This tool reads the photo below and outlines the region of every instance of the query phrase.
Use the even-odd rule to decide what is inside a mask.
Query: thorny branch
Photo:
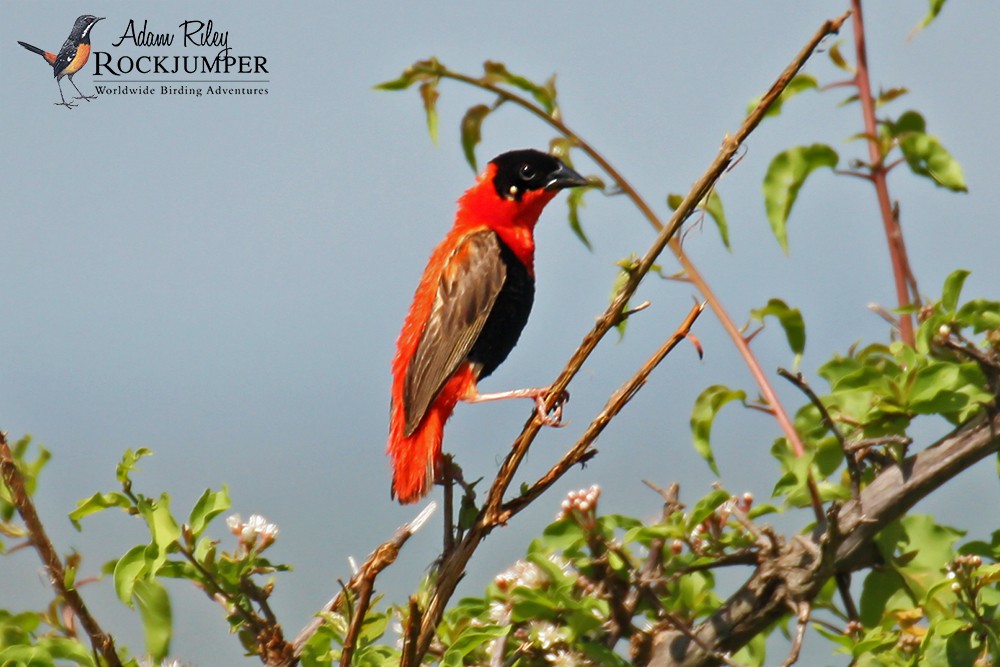
[[[823,39],[838,30],[849,14],[845,14],[835,20],[827,21],[778,78],[733,136],[726,137],[716,158],[674,212],[667,224],[659,226],[657,237],[608,308],[584,339],[550,389],[545,405],[551,408],[600,341],[620,320],[621,314],[640,283],[689,217],[730,165],[743,143],[761,121],[770,107]],[[474,524],[450,552],[444,555],[435,584],[424,612],[416,650],[411,652],[414,660],[403,665],[416,664],[428,650],[446,606],[465,571],[466,565],[482,540],[511,515],[504,506],[504,496],[520,464],[541,427],[540,421],[533,416],[525,426],[502,465],[488,493],[485,504]],[[802,452],[801,441],[754,357],[743,342],[741,349],[765,395],[776,412],[784,415],[782,426],[793,447]],[[654,226],[661,224],[654,213],[634,191],[630,195]],[[474,79],[448,73],[451,77],[510,96],[508,92],[495,87],[491,88]],[[610,174],[618,174],[596,151],[587,151]],[[568,132],[559,120],[543,114],[545,120]],[[625,179],[615,178],[624,192],[629,187]],[[706,298],[717,303],[709,290]],[[744,340],[738,335],[737,346]],[[817,500],[814,483],[811,488]]]
[[[110,634],[105,633],[88,609],[78,591],[68,581],[65,567],[53,544],[49,538],[39,518],[33,502],[26,488],[23,476],[17,466],[7,441],[6,433],[0,430],[0,474],[10,493],[11,501],[24,522],[32,543],[44,565],[51,585],[79,619],[90,640],[94,651],[102,656],[109,667],[121,667],[122,664],[117,654],[114,641]]]

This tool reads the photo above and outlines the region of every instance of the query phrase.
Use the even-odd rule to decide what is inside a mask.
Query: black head
[[[535,191],[556,191],[564,188],[586,185],[588,181],[557,158],[549,154],[533,149],[524,149],[504,153],[491,160],[491,164],[495,166],[494,185],[500,197],[520,201],[524,193]]]
[[[76,19],[72,32],[72,35],[78,39],[89,39],[89,34],[92,27],[99,21],[104,19],[106,17],[98,17],[91,15],[82,15]]]

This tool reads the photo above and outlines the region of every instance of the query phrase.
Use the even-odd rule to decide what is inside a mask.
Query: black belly
[[[534,290],[534,280],[523,263],[519,260],[510,248],[498,238],[501,258],[506,268],[506,278],[480,334],[470,351],[467,358],[479,368],[478,378],[484,378],[491,374],[507,357],[516,344],[527,321],[533,304]]]

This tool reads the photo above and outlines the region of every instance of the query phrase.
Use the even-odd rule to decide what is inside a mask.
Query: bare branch
[[[288,665],[296,664],[304,646],[321,626],[323,621],[319,614],[336,611],[345,600],[345,595],[356,595],[358,600],[351,621],[352,627],[357,619],[363,620],[364,613],[360,613],[362,599],[366,609],[374,588],[374,582],[379,573],[394,562],[398,556],[400,550],[410,537],[422,527],[437,508],[437,503],[431,502],[410,522],[399,527],[390,539],[386,541],[373,551],[340,593],[326,604],[316,617],[300,632],[293,642],[294,658]],[[349,665],[349,652],[353,652],[353,642],[356,641],[358,629],[354,629],[354,635],[348,634],[349,644],[345,639],[344,654]]]
[[[871,91],[861,0],[851,0],[853,32],[857,70],[854,82],[858,91],[868,142],[871,165],[871,180],[875,187],[881,216],[891,256],[898,306],[905,309],[919,294],[915,288],[911,299],[910,285],[915,283],[898,217],[894,212],[888,189],[887,178],[889,168],[883,164],[884,160],[879,143],[875,108],[876,104]],[[908,345],[914,345],[914,332],[912,316],[905,312],[900,315],[898,320],[901,339]]]

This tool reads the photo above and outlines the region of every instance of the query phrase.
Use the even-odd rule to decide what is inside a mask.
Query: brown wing
[[[408,437],[415,430],[445,383],[465,359],[480,334],[506,278],[506,267],[501,257],[500,243],[495,233],[489,229],[469,234],[458,245],[445,264],[430,315],[406,372],[403,391],[403,403],[406,419],[405,432]]]

